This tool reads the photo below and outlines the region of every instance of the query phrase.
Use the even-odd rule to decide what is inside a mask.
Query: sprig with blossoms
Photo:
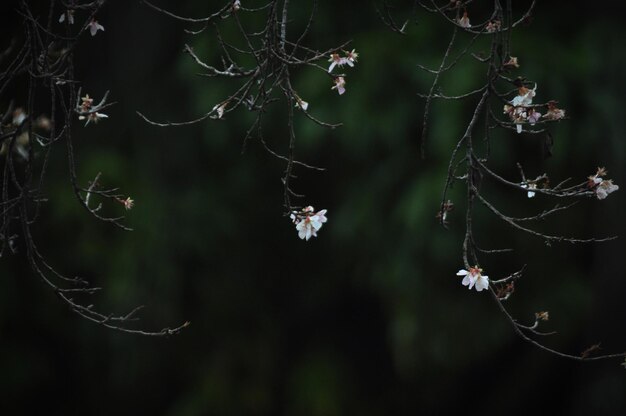
[[[183,49],[207,77],[220,78],[227,82],[235,79],[238,83],[231,93],[222,99],[204,114],[191,120],[171,123],[160,123],[138,113],[149,124],[160,127],[196,124],[209,119],[225,119],[228,114],[244,109],[256,115],[243,140],[244,150],[250,140],[257,139],[265,150],[285,164],[285,168],[282,176],[284,215],[296,215],[298,232],[305,241],[314,236],[326,220],[325,211],[314,213],[297,209],[291,199],[305,196],[293,189],[296,169],[324,170],[295,158],[296,131],[294,118],[302,115],[312,122],[322,127],[333,129],[341,125],[320,120],[313,113],[314,103],[295,90],[292,84],[293,74],[305,67],[319,71],[325,80],[331,78],[330,90],[342,95],[346,94],[346,74],[336,72],[340,68],[354,68],[360,56],[355,49],[348,50],[347,43],[325,50],[317,50],[302,43],[312,28],[313,18],[304,22],[304,29],[298,32],[298,38],[292,40],[290,28],[299,22],[288,19],[293,8],[298,7],[287,1],[270,0],[265,7],[257,9],[243,7],[244,2],[230,1],[214,13],[198,18],[184,17],[146,1],[146,5],[156,11],[193,27],[189,32],[199,36],[205,34],[208,27],[215,27],[217,33],[216,44],[222,52],[220,57],[213,62],[207,61],[194,50],[193,45],[186,44]],[[273,143],[263,135],[263,126],[267,113],[275,109],[277,103],[282,101],[286,104],[283,109],[289,134],[284,138],[286,151],[282,154],[276,151],[280,144]],[[240,17],[243,13],[263,13],[266,19],[264,28],[250,27]],[[229,38],[223,38],[219,27],[230,23],[239,26],[239,32]],[[238,43],[247,45],[245,49],[235,49],[231,46]],[[266,33],[261,38],[257,33]],[[255,58],[251,63],[250,56]]]
[[[326,208],[316,213],[312,206],[308,206],[298,211],[292,211],[290,217],[298,232],[299,238],[307,241],[312,237],[317,237],[317,233],[327,221],[326,215],[327,211]]]
[[[558,204],[541,212],[519,217],[507,214],[492,200],[490,182],[517,192],[524,192],[528,198],[534,198],[538,192],[545,198],[582,198],[592,196],[602,200],[620,188],[606,177],[606,170],[600,169],[585,182],[573,185],[568,184],[568,178],[551,186],[547,173],[532,179],[527,179],[520,164],[521,181],[509,179],[492,167],[501,165],[500,161],[491,161],[501,153],[491,154],[494,132],[499,129],[544,136],[544,155],[551,156],[552,137],[548,127],[566,118],[566,111],[554,100],[537,104],[538,84],[521,77],[510,77],[510,73],[520,69],[520,59],[513,53],[512,32],[517,26],[529,22],[535,3],[522,13],[516,13],[511,2],[496,2],[484,23],[470,24],[473,2],[453,1],[446,3],[428,2],[417,2],[422,9],[437,16],[451,28],[451,37],[440,63],[434,68],[419,65],[420,69],[431,75],[433,80],[429,90],[419,95],[425,99],[421,135],[421,155],[425,158],[431,105],[434,100],[464,100],[472,103],[472,110],[466,124],[459,130],[456,142],[450,152],[450,157],[437,218],[444,228],[448,228],[452,203],[449,197],[450,189],[459,181],[465,186],[464,212],[459,216],[465,220],[465,231],[462,243],[462,261],[465,267],[457,272],[462,284],[477,291],[487,290],[516,333],[524,340],[543,350],[562,357],[577,360],[591,360],[624,357],[624,353],[591,356],[597,349],[592,349],[583,356],[554,350],[535,337],[552,334],[538,331],[539,322],[548,321],[548,312],[536,312],[534,323],[526,325],[513,317],[504,303],[514,295],[516,282],[524,277],[524,266],[505,277],[493,279],[497,271],[492,270],[489,279],[477,265],[483,256],[500,254],[512,250],[507,248],[485,249],[477,245],[478,235],[484,226],[475,213],[480,204],[495,218],[517,231],[544,242],[547,246],[562,242],[576,244],[608,241],[615,237],[585,238],[570,237],[559,233],[549,235],[534,225],[573,207],[576,203]],[[442,93],[443,75],[462,68],[467,60],[484,64],[485,76],[465,92],[452,95]],[[490,42],[490,48],[486,53],[476,40],[485,36]],[[500,135],[496,143],[500,147],[507,145]],[[383,16],[383,21],[393,29],[389,19]],[[462,201],[454,201],[454,207],[460,206]],[[509,119],[503,120],[500,111]],[[401,34],[405,30],[393,30]]]

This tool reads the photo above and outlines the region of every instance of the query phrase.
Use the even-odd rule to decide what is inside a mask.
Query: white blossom
[[[345,86],[346,82],[344,78],[345,77],[339,76],[334,79],[335,85],[330,89],[336,89],[339,95],[341,95],[345,93]]]
[[[460,27],[467,28],[471,28],[471,26],[467,11],[465,11],[463,15],[459,20],[458,18],[458,24]]]
[[[482,274],[482,269],[477,267],[473,267],[468,270],[462,269],[457,272],[457,276],[463,276],[462,284],[470,289],[470,290],[475,287],[476,291],[481,291],[489,287],[489,280],[488,276]]]
[[[595,189],[596,195],[599,200],[603,200],[611,193],[615,191],[619,190],[619,186],[612,183],[612,180],[603,180],[597,185]]]
[[[95,36],[98,31],[99,30],[103,31],[105,30],[103,26],[98,23],[94,18],[88,25],[90,32],[92,36]]]
[[[300,97],[296,96],[296,100],[295,107],[298,108],[299,108],[305,111],[308,109],[309,103],[301,99]]]
[[[308,206],[299,211],[295,211],[289,216],[296,225],[296,229],[300,239],[304,239],[308,241],[311,237],[317,237],[317,233],[321,228],[323,224],[327,222],[326,212],[328,211],[324,209],[316,213],[315,214],[313,206]]]
[[[225,110],[228,104],[228,101],[223,102],[223,103],[215,105],[212,110],[217,112],[218,117],[220,120],[223,116],[225,112]]]

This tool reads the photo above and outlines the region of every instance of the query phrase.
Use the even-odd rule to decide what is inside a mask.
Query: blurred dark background
[[[86,216],[71,194],[62,145],[54,156],[45,191],[50,200],[35,232],[43,254],[63,272],[87,277],[103,291],[86,301],[105,311],[126,311],[145,304],[140,326],[155,329],[191,321],[191,326],[177,337],[158,339],[119,334],[86,322],[67,310],[28,268],[22,255],[0,259],[0,414],[99,415],[293,415],[526,414],[555,407],[559,414],[625,414],[626,373],[617,360],[593,363],[570,362],[547,354],[518,339],[488,294],[466,291],[455,274],[461,265],[463,185],[450,194],[457,205],[447,232],[435,220],[450,152],[463,129],[475,101],[433,104],[426,160],[418,156],[423,103],[415,93],[428,91],[433,77],[416,69],[419,63],[435,68],[449,40],[450,26],[420,9],[404,37],[390,32],[379,19],[371,2],[321,2],[307,44],[323,50],[350,40],[361,56],[356,67],[349,71],[346,95],[337,96],[325,74],[309,68],[294,71],[294,86],[317,118],[345,123],[339,130],[324,130],[296,113],[297,155],[303,161],[328,168],[322,173],[298,169],[295,190],[308,195],[302,203],[328,209],[329,221],[314,240],[301,242],[293,225],[282,214],[282,164],[253,139],[242,154],[242,140],[252,118],[243,108],[224,119],[176,129],[149,126],[134,113],[138,110],[157,120],[179,121],[199,117],[230,94],[239,82],[203,78],[182,47],[189,42],[204,59],[219,65],[216,39],[210,30],[196,37],[184,33],[185,26],[135,1],[109,1],[97,18],[106,31],[82,39],[77,54],[77,79],[97,101],[108,88],[117,103],[98,126],[75,125],[79,174],[84,184],[101,171],[103,185],[118,186],[137,201],[127,220],[134,232],[123,232]],[[515,162],[523,163],[530,178],[546,172],[555,183],[570,176],[580,181],[604,165],[617,184],[626,185],[624,140],[626,125],[621,102],[626,94],[623,16],[610,3],[541,2],[531,23],[514,32],[512,53],[520,58],[520,74],[538,82],[537,101],[558,100],[571,119],[550,127],[555,140],[552,158],[542,158],[540,137],[499,132],[492,143],[493,167],[517,181]],[[626,280],[621,256],[626,252],[623,189],[604,201],[584,200],[569,212],[538,225],[543,230],[583,237],[619,234],[622,238],[602,245],[546,245],[530,236],[515,233],[479,207],[475,224],[479,244],[487,248],[512,247],[515,253],[482,257],[482,267],[496,279],[527,264],[527,272],[507,306],[521,320],[532,320],[536,311],[549,310],[551,319],[543,328],[560,332],[545,341],[549,346],[576,354],[600,341],[604,353],[626,349]],[[506,213],[530,215],[554,203],[543,196],[532,198],[488,182],[483,189]],[[469,62],[441,79],[445,94],[465,93],[482,81],[485,69]],[[275,150],[286,151],[288,133],[282,104],[267,114],[266,137]],[[181,15],[204,16],[222,3],[182,0],[158,3]],[[23,24],[8,1],[0,14],[2,48]],[[310,2],[293,2],[293,35],[299,32],[311,8]],[[4,107],[10,97],[24,106],[26,86],[17,84],[0,104]],[[398,20],[411,16],[411,2],[397,2]],[[232,21],[223,21],[224,36],[236,33]],[[261,15],[244,17],[252,24],[261,22]]]

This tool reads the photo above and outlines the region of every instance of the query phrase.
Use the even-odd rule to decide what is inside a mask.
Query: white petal
[[[481,291],[488,288],[489,284],[488,276],[481,276],[476,282],[475,288],[476,286],[476,291]]]
[[[521,124],[517,124],[516,126],[517,132],[518,134],[522,132],[522,126]]]
[[[458,271],[456,275],[459,276],[466,276],[469,272],[466,270],[462,269]]]
[[[333,61],[330,65],[328,71],[330,74],[336,65],[337,63],[337,62],[333,60]]]
[[[468,286],[471,283],[469,277],[467,276],[466,275],[462,281],[462,283],[464,286]]]

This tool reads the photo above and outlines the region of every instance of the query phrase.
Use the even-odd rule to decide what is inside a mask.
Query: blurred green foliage
[[[416,68],[418,63],[435,68],[449,40],[450,26],[421,10],[404,37],[390,32],[379,20],[371,3],[322,1],[307,43],[322,50],[350,39],[361,57],[348,76],[347,93],[339,98],[326,75],[306,67],[295,72],[294,86],[319,119],[344,123],[338,130],[321,129],[296,113],[297,157],[328,169],[322,173],[298,169],[295,190],[308,195],[303,203],[329,209],[329,221],[317,239],[304,243],[282,213],[282,162],[268,154],[255,139],[243,151],[243,137],[253,117],[242,109],[221,120],[181,128],[155,128],[135,115],[136,109],[156,120],[186,121],[205,113],[229,94],[238,83],[205,78],[181,48],[189,42],[206,61],[218,62],[219,52],[211,29],[199,36],[185,35],[184,26],[137,2],[109,2],[98,18],[107,30],[79,45],[77,73],[85,91],[98,98],[109,88],[116,105],[105,122],[86,128],[76,125],[79,173],[84,183],[103,171],[102,184],[119,187],[137,201],[127,219],[134,232],[121,232],[87,217],[73,198],[66,175],[65,154],[55,154],[47,184],[49,201],[36,233],[44,254],[62,271],[87,277],[104,290],[89,300],[104,310],[124,311],[145,303],[140,326],[154,328],[193,322],[181,335],[168,339],[147,339],[107,331],[72,315],[33,276],[21,256],[1,259],[0,297],[0,408],[14,409],[5,414],[45,414],[271,415],[372,415],[465,413],[526,414],[554,405],[564,414],[621,414],[626,408],[624,371],[614,362],[579,365],[547,355],[518,340],[487,294],[466,291],[454,274],[461,266],[463,186],[450,194],[458,205],[447,232],[435,221],[450,153],[475,102],[433,103],[426,160],[419,157],[423,103],[416,94],[429,89],[432,77]],[[532,23],[514,32],[513,50],[522,64],[518,73],[537,82],[539,100],[557,99],[572,118],[550,129],[555,138],[554,157],[543,160],[537,137],[497,132],[492,143],[493,165],[508,177],[517,178],[516,161],[524,164],[530,177],[546,172],[555,182],[571,176],[578,181],[605,164],[617,184],[626,184],[624,141],[626,127],[620,103],[626,93],[624,27],[611,5],[576,7],[541,1]],[[519,319],[530,319],[537,310],[550,310],[549,328],[560,332],[546,343],[576,353],[599,340],[608,352],[626,346],[624,301],[623,240],[594,246],[544,245],[529,236],[519,235],[479,208],[474,226],[484,248],[512,247],[515,253],[483,259],[489,276],[503,276],[527,263],[527,272],[509,306]],[[602,202],[586,201],[540,228],[578,236],[625,234],[623,191]],[[489,195],[506,212],[526,214],[543,210],[551,203],[541,196],[532,200],[495,184],[484,184]],[[441,79],[444,93],[463,93],[481,83],[484,69],[468,60]],[[265,133],[271,147],[283,153],[287,147],[287,129],[283,102],[267,113]],[[181,15],[205,15],[219,3],[185,0],[166,5]],[[3,46],[20,23],[6,7],[2,17]],[[311,4],[293,4],[293,33],[302,28]],[[398,19],[411,15],[410,1],[397,9]],[[233,22],[222,22],[224,37],[236,34]],[[244,16],[245,22],[261,26],[263,15]]]

